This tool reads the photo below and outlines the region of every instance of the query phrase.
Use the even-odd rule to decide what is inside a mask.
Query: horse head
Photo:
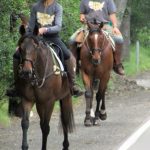
[[[90,52],[92,59],[92,63],[95,65],[97,65],[101,63],[101,57],[102,53],[104,46],[103,48],[104,42],[104,36],[102,32],[103,23],[97,24],[96,21],[93,23],[87,22],[87,26],[88,26],[89,33],[87,37],[87,46]]]
[[[19,73],[20,77],[26,79],[31,79],[33,77],[34,69],[37,57],[38,48],[39,46],[39,42],[36,37],[38,34],[38,28],[36,27],[33,34],[29,33],[26,33],[25,26],[23,25],[20,26],[20,31],[19,31],[21,35],[21,37],[18,42],[18,47],[20,54],[21,61]]]

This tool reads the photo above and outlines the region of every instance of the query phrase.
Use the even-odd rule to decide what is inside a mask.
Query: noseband
[[[22,63],[26,61],[31,63],[31,64],[33,68],[35,63],[30,59],[26,58],[25,59],[21,59],[22,61],[21,60]]]

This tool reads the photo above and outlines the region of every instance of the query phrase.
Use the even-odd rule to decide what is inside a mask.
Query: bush
[[[143,28],[137,31],[137,38],[139,39],[140,43],[146,47],[150,47],[150,29],[146,28],[148,27],[143,27]]]

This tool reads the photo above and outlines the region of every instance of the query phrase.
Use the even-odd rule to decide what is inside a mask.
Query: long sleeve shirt
[[[32,8],[31,11],[30,17],[28,30],[32,32],[33,32],[34,28],[36,24],[40,27],[47,27],[47,31],[44,35],[44,37],[48,38],[50,36],[58,36],[59,32],[61,31],[62,23],[62,16],[63,10],[61,5],[56,2],[53,3],[47,7],[44,6],[42,1],[38,1],[40,2],[35,3]]]
[[[102,22],[106,23],[110,21],[109,15],[116,12],[116,6],[113,0],[81,0],[80,7],[80,13],[85,15],[87,20],[91,22],[93,22],[93,21],[95,18],[97,22]]]

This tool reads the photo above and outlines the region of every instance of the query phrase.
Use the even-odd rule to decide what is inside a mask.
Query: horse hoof
[[[96,126],[100,126],[100,119],[98,118],[94,118],[93,125]]]
[[[85,126],[88,127],[92,126],[93,124],[93,118],[92,117],[90,118],[85,118],[84,123]]]
[[[102,120],[106,120],[107,118],[107,114],[106,113],[102,114],[103,113],[99,113],[99,118]]]
[[[24,146],[22,146],[22,150],[28,150],[28,145]]]

